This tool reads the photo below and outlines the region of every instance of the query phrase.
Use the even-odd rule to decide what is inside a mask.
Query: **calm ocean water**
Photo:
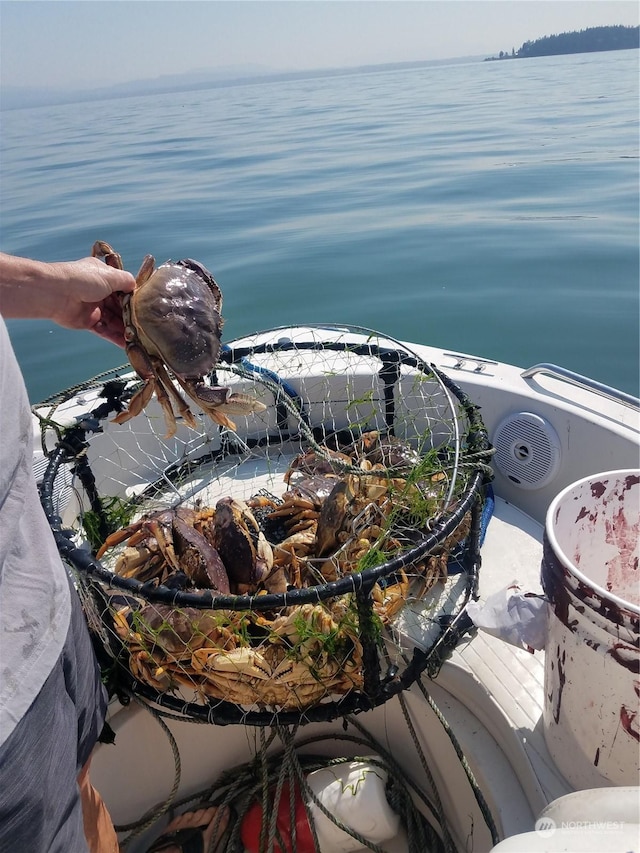
[[[399,337],[526,366],[550,360],[636,394],[638,390],[639,291],[638,217],[638,50],[502,62],[457,64],[362,73],[2,112],[2,250],[50,261],[83,257],[97,238],[111,242],[134,273],[147,252],[161,261],[189,256],[203,262],[213,273],[224,293],[225,339],[285,323],[356,323]],[[42,322],[13,321],[8,325],[33,401],[124,361],[123,352],[90,334],[66,331]]]

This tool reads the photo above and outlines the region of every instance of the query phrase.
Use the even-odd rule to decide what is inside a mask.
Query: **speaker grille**
[[[556,475],[560,465],[561,447],[557,434],[549,422],[540,416],[527,412],[513,413],[503,420],[497,428],[493,441],[496,450],[495,463],[501,473],[514,483],[525,489],[538,489],[548,484]]]

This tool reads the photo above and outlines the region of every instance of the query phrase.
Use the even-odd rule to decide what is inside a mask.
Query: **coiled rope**
[[[133,696],[158,722],[168,737],[174,758],[175,772],[171,791],[164,801],[150,810],[139,821],[115,827],[118,833],[130,833],[121,843],[122,851],[129,850],[131,842],[167,813],[205,804],[232,807],[236,817],[229,829],[222,850],[228,853],[242,849],[240,836],[243,819],[256,801],[261,804],[263,818],[260,833],[260,850],[266,853],[289,849],[280,835],[277,824],[278,808],[287,782],[292,849],[296,850],[296,790],[300,792],[314,843],[318,849],[318,840],[309,807],[310,802],[342,830],[357,840],[363,847],[379,853],[384,853],[384,848],[366,839],[340,821],[324,807],[305,779],[310,772],[356,760],[362,760],[386,771],[388,778],[386,794],[391,807],[399,815],[406,834],[409,853],[455,853],[456,846],[448,826],[441,801],[404,697],[401,693],[399,699],[404,719],[420,760],[420,765],[428,784],[428,792],[402,768],[390,753],[353,717],[345,717],[345,724],[353,727],[359,734],[333,733],[297,740],[298,726],[259,728],[259,747],[253,760],[223,772],[211,786],[185,798],[176,799],[181,777],[181,764],[178,746],[168,726],[162,718],[184,722],[185,718],[154,707],[138,696]],[[454,733],[421,680],[418,685],[426,701],[445,731],[463,768],[494,845],[499,841],[495,821]],[[343,741],[365,749],[361,759],[357,756],[329,758],[315,754],[304,754],[302,750],[325,741]],[[278,740],[283,747],[274,753],[273,748]],[[189,718],[193,724],[206,724]]]

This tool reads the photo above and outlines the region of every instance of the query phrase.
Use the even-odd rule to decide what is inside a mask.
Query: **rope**
[[[170,741],[176,769],[173,788],[167,799],[138,821],[115,827],[118,832],[133,830],[122,844],[122,849],[170,810],[197,801],[217,799],[217,805],[234,805],[237,816],[235,827],[225,849],[232,852],[234,835],[239,835],[242,820],[258,791],[261,797],[262,815],[270,815],[269,823],[263,822],[259,849],[272,853],[276,842],[284,849],[283,839],[278,837],[274,804],[279,802],[285,778],[288,774],[290,787],[290,817],[295,850],[295,815],[294,784],[298,785],[304,795],[303,801],[311,802],[341,829],[359,841],[363,847],[382,853],[383,849],[363,837],[337,819],[322,804],[306,782],[306,774],[315,769],[340,765],[355,758],[321,759],[299,755],[300,748],[326,740],[344,740],[375,750],[381,758],[367,757],[367,761],[386,770],[389,775],[388,796],[390,805],[401,817],[409,842],[409,850],[418,853],[441,848],[446,853],[455,853],[456,848],[448,827],[439,795],[404,699],[400,696],[403,715],[431,791],[433,803],[391,756],[355,718],[349,717],[345,720],[362,734],[361,738],[345,734],[330,734],[308,738],[295,744],[295,732],[279,727],[272,729],[268,737],[264,728],[260,729],[260,748],[256,756],[260,771],[258,784],[254,774],[255,762],[227,771],[211,787],[180,801],[173,801],[180,783],[181,769],[179,751],[172,733],[161,717],[180,720],[179,716],[158,711],[136,697],[136,701],[150,712],[162,727]],[[467,777],[495,846],[500,840],[493,816],[454,733],[423,684],[419,682],[421,691],[450,740]],[[443,837],[442,842],[412,802],[408,787],[413,789],[432,814],[440,827]],[[268,758],[267,752],[277,736],[284,745],[284,753]],[[307,815],[314,841],[318,845],[315,828],[307,807]],[[224,797],[214,797],[215,791],[227,787]],[[275,782],[276,787],[272,798],[269,792]]]
[[[353,716],[344,719],[363,736],[326,734],[306,739],[295,745],[296,725],[290,730],[280,726],[273,727],[267,737],[267,728],[259,728],[260,746],[256,758],[260,769],[259,780],[256,784],[254,762],[224,773],[210,789],[174,803],[181,777],[181,762],[178,746],[172,733],[162,718],[183,722],[185,717],[154,708],[138,696],[131,694],[140,706],[147,709],[162,728],[170,742],[175,764],[174,784],[166,800],[137,821],[115,827],[118,832],[132,831],[122,844],[122,849],[170,810],[214,794],[220,788],[228,788],[219,805],[234,805],[239,816],[236,826],[238,839],[242,820],[256,795],[260,795],[263,815],[271,815],[269,824],[263,821],[259,849],[273,853],[276,841],[285,849],[277,830],[277,810],[272,805],[280,801],[285,777],[289,781],[290,817],[295,850],[295,789],[296,783],[304,795],[303,800],[316,846],[317,840],[314,824],[306,804],[311,802],[341,829],[356,838],[363,846],[375,851],[383,850],[336,819],[320,802],[306,781],[306,773],[321,767],[336,766],[353,758],[313,760],[304,757],[305,768],[302,767],[299,750],[305,746],[327,740],[343,740],[371,748],[380,756],[380,760],[366,758],[389,773],[389,803],[401,816],[409,841],[409,849],[418,853],[439,848],[432,846],[440,842],[444,853],[455,853],[455,849],[435,782],[414,726],[403,693],[398,696],[406,726],[410,734],[431,792],[432,802],[407,773]],[[467,778],[494,845],[500,840],[493,816],[455,734],[423,683],[421,679],[416,684],[447,735]],[[411,787],[429,810],[440,827],[443,838],[441,843],[433,832],[425,831],[424,820],[412,804],[407,786]],[[283,742],[284,757],[268,758],[267,753],[277,736]],[[203,721],[188,718],[189,722],[206,725]],[[269,794],[275,780],[276,788],[272,798]],[[236,849],[228,845],[228,851]]]
[[[385,768],[389,771],[392,784],[396,783],[397,789],[393,796],[395,803],[399,802],[400,796],[404,804],[401,809],[395,809],[402,815],[410,845],[410,850],[422,853],[426,850],[443,851],[442,842],[430,823],[414,805],[413,800],[409,792],[409,787],[431,813],[434,822],[440,825],[442,831],[443,826],[436,809],[425,792],[408,774],[393,757],[390,753],[383,748],[358,721],[353,718],[348,718],[349,723],[365,736],[364,743],[376,750],[385,763]],[[354,743],[359,741],[353,737]],[[344,735],[344,739],[350,739]]]
[[[336,758],[300,753],[305,747],[324,741],[346,741],[365,748],[364,753],[375,752],[377,757],[366,754],[366,761],[385,770],[388,776],[387,793],[391,807],[399,814],[407,836],[409,853],[449,853],[427,818],[417,809],[410,792],[410,788],[426,806],[442,828],[442,822],[428,797],[375,738],[353,718],[345,718],[362,736],[345,733],[320,735],[295,742],[298,727],[260,728],[258,752],[252,761],[223,772],[211,786],[180,800],[175,799],[181,776],[181,765],[178,747],[170,730],[161,718],[180,719],[151,707],[145,702],[135,697],[139,704],[150,712],[162,727],[170,741],[176,769],[172,790],[164,802],[150,810],[139,821],[115,827],[117,832],[131,831],[120,847],[124,852],[131,842],[170,810],[176,811],[193,803],[232,807],[236,814],[222,850],[233,853],[239,849],[242,824],[247,813],[256,800],[261,803],[263,819],[259,849],[265,853],[274,853],[277,843],[281,851],[288,849],[287,840],[280,836],[277,825],[278,807],[285,781],[289,782],[289,807],[292,849],[296,850],[296,787],[300,793],[316,849],[319,844],[309,805],[311,803],[342,830],[375,853],[384,853],[384,848],[368,840],[340,821],[321,803],[306,781],[307,775],[314,770],[331,767],[358,760],[357,756]],[[267,754],[277,738],[284,748],[271,756]]]
[[[175,769],[173,786],[166,800],[159,806],[155,807],[138,821],[123,825],[119,825],[115,827],[116,832],[126,832],[131,830],[130,835],[121,843],[121,849],[125,850],[132,839],[138,836],[151,826],[171,808],[181,781],[181,759],[177,743],[172,733],[160,714],[135,696],[133,698],[153,716],[166,734],[170,744],[174,759],[174,765]]]
[[[449,831],[440,797],[432,774],[430,770],[416,732],[410,718],[406,701],[403,694],[399,694],[399,699],[402,712],[413,742],[420,760],[423,771],[427,777],[435,803],[436,812],[444,837],[444,844],[446,853],[455,853],[455,845]]]
[[[446,719],[425,687],[421,679],[416,682],[418,687],[447,734],[466,775],[485,822],[491,834],[493,847],[497,845],[500,840],[498,832],[492,813],[459,743],[454,733]]]

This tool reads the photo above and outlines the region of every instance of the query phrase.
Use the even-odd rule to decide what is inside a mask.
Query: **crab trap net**
[[[433,676],[469,626],[463,608],[476,589],[490,447],[478,410],[452,381],[401,343],[378,333],[358,328],[307,326],[261,332],[225,345],[210,382],[264,404],[222,426],[194,407],[195,429],[179,418],[173,435],[155,398],[136,416],[123,423],[113,423],[141,383],[129,367],[114,370],[34,407],[41,424],[44,461],[40,495],[62,557],[73,566],[92,606],[85,607],[107,680],[121,697],[133,695],[202,722],[270,725],[326,720],[377,706],[413,683],[424,671]]]

